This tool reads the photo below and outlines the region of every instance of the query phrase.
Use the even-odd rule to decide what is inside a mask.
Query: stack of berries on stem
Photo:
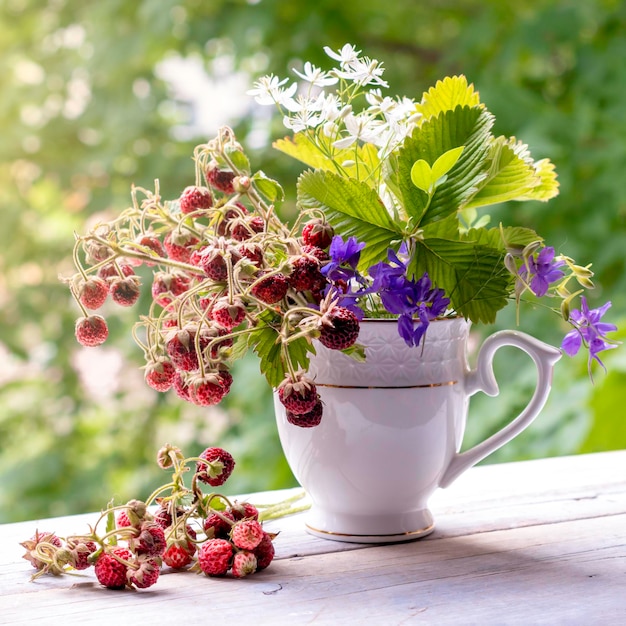
[[[220,486],[228,479],[235,465],[233,458],[225,449],[215,447],[207,448],[197,457],[185,458],[179,448],[167,444],[158,451],[157,461],[162,468],[172,470],[172,479],[154,492],[146,501],[132,500],[121,506],[109,505],[87,533],[61,538],[53,532],[38,530],[32,538],[20,544],[27,550],[24,556],[37,570],[33,578],[46,574],[58,575],[76,570],[85,570],[93,566],[97,580],[105,587],[112,589],[134,588],[143,589],[156,584],[163,565],[178,570],[186,569],[212,576],[224,576],[230,573],[233,577],[240,578],[267,568],[274,557],[273,534],[264,531],[260,519],[269,519],[302,510],[292,503],[299,497],[260,510],[251,503],[232,501],[220,494],[203,492],[202,485]],[[189,487],[184,484],[184,477],[192,468],[194,472]]]
[[[194,149],[195,183],[186,187],[175,201],[163,201],[157,180],[154,191],[133,187],[132,205],[112,221],[96,224],[85,236],[77,236],[73,256],[78,273],[66,280],[83,314],[76,322],[75,334],[80,345],[100,346],[108,337],[107,321],[98,311],[109,299],[122,306],[133,306],[140,297],[141,283],[149,274],[151,299],[147,314],[141,315],[132,333],[145,354],[145,382],[159,392],[174,391],[181,399],[202,406],[218,404],[229,392],[233,380],[230,372],[233,362],[251,348],[260,358],[261,369],[271,386],[278,389],[291,423],[305,428],[319,424],[323,409],[313,382],[305,374],[315,338],[331,350],[358,351],[359,318],[347,293],[350,289],[340,270],[341,261],[328,255],[338,238],[320,209],[302,211],[291,228],[279,218],[275,210],[284,197],[280,186],[262,172],[251,173],[249,162],[230,129],[224,127],[215,139]]]

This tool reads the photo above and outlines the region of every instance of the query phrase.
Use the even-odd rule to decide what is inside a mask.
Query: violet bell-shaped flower
[[[616,331],[617,327],[613,324],[601,322],[602,317],[611,305],[610,301],[598,308],[589,310],[586,298],[581,296],[581,309],[572,311],[570,315],[570,321],[575,327],[564,336],[561,346],[564,352],[571,357],[577,354],[584,342],[589,351],[589,368],[591,368],[591,361],[595,360],[606,370],[604,365],[598,356],[599,352],[617,347],[617,345],[606,339],[606,333]]]
[[[330,261],[322,267],[321,272],[326,278],[333,281],[342,280],[348,281],[358,275],[356,269],[360,259],[360,254],[366,243],[357,241],[356,237],[350,237],[344,242],[341,236],[335,235],[332,240],[329,249]]]
[[[564,272],[560,268],[565,265],[565,261],[561,259],[554,260],[555,252],[554,247],[544,247],[534,259],[532,255],[519,271],[520,278],[524,284],[529,284],[531,290],[535,296],[542,297],[546,294],[551,284],[563,278]]]

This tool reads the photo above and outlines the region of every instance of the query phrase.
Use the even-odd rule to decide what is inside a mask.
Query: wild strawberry
[[[233,377],[227,369],[220,369],[217,374],[220,379],[223,386],[225,390],[225,395],[229,393],[233,382]]]
[[[76,321],[75,330],[75,335],[78,342],[82,345],[88,347],[92,347],[100,345],[105,342],[108,336],[108,327],[104,318],[98,315],[92,315],[88,317],[81,317]]]
[[[226,194],[230,194],[234,193],[233,178],[234,180],[235,174],[230,170],[221,170],[217,162],[215,161],[211,161],[206,172],[206,178],[209,185],[214,188]]]
[[[230,230],[231,223],[238,218],[244,218],[248,213],[247,209],[241,202],[236,202],[232,204],[229,203],[223,207],[222,206],[220,219],[216,227],[216,234],[219,236],[226,236]]]
[[[153,586],[158,580],[160,572],[160,562],[154,558],[139,557],[136,562],[140,566],[136,569],[131,569],[128,573],[129,582],[137,588],[142,589]]]
[[[345,349],[353,345],[356,341],[358,337],[360,328],[358,319],[354,313],[348,309],[340,306],[334,306],[321,317],[319,325],[320,331],[319,341],[326,347],[330,349],[341,350]]]
[[[97,547],[94,541],[68,541],[67,546],[71,554],[71,563],[75,570],[83,570],[88,569],[91,565],[88,557],[96,551]]]
[[[245,550],[252,550],[257,547],[261,540],[262,540],[264,531],[260,523],[256,520],[249,519],[251,520],[242,520],[235,523],[231,530],[231,537],[232,541],[236,547]]]
[[[206,373],[203,377],[199,377],[192,380],[189,385],[189,398],[192,403],[201,406],[211,406],[219,403],[227,393],[227,391],[219,375],[215,373]]]
[[[161,242],[156,236],[148,235],[144,235],[137,241],[140,251],[153,257],[157,257],[162,258],[166,256],[165,251]],[[156,263],[150,261],[146,261],[146,266],[152,266]],[[141,264],[142,260],[140,259],[135,259]]]
[[[303,254],[305,255],[296,256],[291,259],[292,272],[288,276],[290,286],[297,291],[319,291],[327,281],[320,271],[320,263],[318,259],[311,255]]]
[[[184,371],[193,371],[199,367],[198,356],[196,345],[197,328],[194,326],[190,326],[181,330],[174,331],[172,335],[166,340],[166,350],[174,366],[178,369]],[[201,334],[198,338],[198,346],[201,352],[208,344],[208,340]]]
[[[144,375],[147,384],[154,389],[160,392],[166,392],[171,388],[176,371],[174,367],[170,361],[163,359],[159,359],[158,361],[149,363],[146,367]]]
[[[272,537],[269,533],[265,532],[261,541],[254,550],[254,553],[257,559],[257,572],[268,567],[272,561],[275,555],[275,549],[273,544]]]
[[[326,251],[319,247],[305,244],[301,248],[303,253],[313,256],[323,263],[330,260],[330,256]]]
[[[262,267],[264,259],[263,248],[258,243],[252,242],[245,242],[238,246],[237,250],[241,256],[247,258],[250,262],[258,267]]]
[[[172,388],[173,388],[178,397],[190,403],[189,392],[189,386],[186,380],[182,376],[180,372],[177,372],[175,376],[172,384]]]
[[[252,295],[264,302],[268,304],[273,304],[278,302],[284,298],[287,292],[289,285],[287,278],[281,273],[269,275],[256,282],[251,290]]]
[[[219,447],[211,447],[204,450],[199,456],[207,462],[197,461],[196,468],[197,479],[212,486],[219,486],[225,483],[231,474],[235,466],[235,462],[231,454]]]
[[[232,226],[231,231],[232,238],[238,241],[245,241],[251,238],[255,234],[263,232],[265,227],[263,219],[257,216],[252,216],[241,220],[237,220],[235,224]]]
[[[167,234],[164,239],[163,245],[169,258],[173,260],[185,263],[189,263],[193,252],[193,248],[199,243],[198,239],[190,233],[185,231],[180,231],[178,229]]]
[[[166,548],[166,541],[163,528],[154,521],[144,521],[140,526],[138,536],[134,537],[129,540],[129,546],[132,551],[139,555],[145,555],[153,557],[162,555]]]
[[[259,512],[257,508],[252,504],[248,502],[239,502],[235,501],[228,510],[231,512],[235,520],[238,521],[244,519],[251,519],[258,520]]]
[[[216,301],[211,310],[211,317],[214,321],[227,330],[230,331],[245,320],[246,309],[241,299],[237,298],[222,297]]]
[[[121,510],[118,514],[116,518],[116,526],[119,528],[131,527],[133,525],[129,518],[126,510]]]
[[[320,424],[323,414],[323,406],[321,401],[318,401],[310,412],[302,414],[295,414],[290,411],[286,411],[286,418],[290,424],[303,428],[307,428],[314,427]]]
[[[85,280],[82,280],[78,288],[79,299],[84,307],[91,310],[95,310],[101,307],[106,300],[109,292],[109,286],[107,282],[101,278],[97,277],[90,277]]]
[[[205,187],[191,186],[187,186],[183,191],[179,199],[179,205],[182,213],[187,214],[192,213],[196,211],[210,208],[213,204],[213,198],[209,189]]]
[[[154,276],[151,290],[152,296],[156,303],[165,308],[170,305],[174,297],[178,297],[189,289],[191,282],[190,278],[182,272],[175,270],[168,272],[156,272]]]
[[[317,248],[325,249],[329,247],[334,235],[334,230],[331,225],[319,218],[315,218],[305,224],[302,230],[302,239],[304,244],[319,247]]]
[[[130,551],[122,547],[116,547],[108,551],[104,551],[98,558],[94,568],[97,579],[105,587],[113,589],[123,589],[127,583],[127,565],[119,560],[131,562],[132,556]]]
[[[163,555],[163,561],[170,567],[176,569],[181,569],[187,566],[192,562],[194,554],[196,553],[196,548],[195,544],[187,539],[177,539],[170,544]]]
[[[278,388],[278,397],[287,410],[297,415],[307,413],[313,409],[319,398],[315,384],[301,373],[295,381],[288,374]]]
[[[242,578],[253,573],[257,570],[257,559],[253,552],[245,551],[240,551],[234,555],[232,565],[232,575],[237,578]]]
[[[210,513],[206,518],[203,524],[204,531],[209,539],[214,538],[219,538],[228,539],[232,525],[223,518],[234,522],[235,520],[232,511],[226,510],[218,513]]]
[[[113,252],[109,246],[94,240],[86,240],[83,246],[86,254],[88,264],[95,264],[104,261],[113,256]]]
[[[110,279],[110,291],[112,298],[118,305],[128,307],[132,306],[136,303],[140,296],[140,278],[135,275],[122,278],[120,277]]]
[[[131,276],[135,274],[133,267],[126,263],[111,263],[100,268],[98,272],[99,277],[110,282],[110,279],[127,276]]]
[[[212,245],[207,245],[195,257],[193,254],[190,260],[201,267],[207,277],[214,281],[219,282],[227,281],[228,271],[225,259],[222,250]]]
[[[201,547],[198,554],[198,563],[201,570],[208,576],[222,576],[226,574],[230,568],[233,551],[231,543],[224,539],[214,538],[216,539],[210,539],[204,542]]]
[[[40,570],[48,567],[48,564],[39,557],[37,550],[37,546],[44,543],[46,544],[50,544],[56,548],[62,548],[62,540],[53,533],[42,531],[36,531],[34,536],[28,540],[21,543],[20,545],[26,549],[26,553],[22,557],[29,561],[34,568]]]

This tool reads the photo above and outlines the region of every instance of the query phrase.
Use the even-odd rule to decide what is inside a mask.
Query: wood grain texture
[[[263,624],[518,624],[609,625],[626,623],[626,451],[480,467],[470,470],[448,489],[437,493],[431,503],[437,527],[433,535],[414,542],[384,546],[369,546],[321,540],[304,533],[302,514],[267,523],[267,529],[282,531],[275,542],[278,557],[268,569],[243,580],[209,579],[200,575],[164,571],[157,585],[149,590],[115,592],[101,588],[90,571],[73,576],[45,577],[30,583],[31,566],[21,558],[19,542],[33,534],[35,528],[52,530],[62,535],[83,530],[95,515],[84,515],[0,526],[0,624],[154,623],[174,620],[188,624],[229,622]],[[250,501],[267,502],[283,499],[285,492],[251,495]]]

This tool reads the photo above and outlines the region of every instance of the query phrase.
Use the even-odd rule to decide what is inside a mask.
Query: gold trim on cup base
[[[401,533],[383,534],[360,534],[344,533],[322,530],[316,528],[305,522],[305,528],[313,534],[327,539],[357,543],[391,543],[415,540],[431,533],[434,529],[434,523],[419,530],[407,531]]]
[[[370,386],[348,385],[340,385],[321,383],[315,383],[317,387],[351,389],[406,389],[429,388],[434,388],[454,385],[459,383],[457,380],[447,381],[448,382],[415,385],[391,386]]]

